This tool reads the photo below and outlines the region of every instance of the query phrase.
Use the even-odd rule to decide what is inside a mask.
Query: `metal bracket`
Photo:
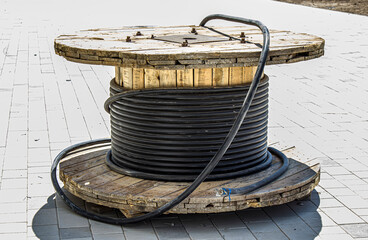
[[[181,44],[184,42],[188,42],[186,43],[190,44],[209,43],[214,42],[229,41],[229,38],[217,37],[210,36],[197,34],[185,34],[181,35],[176,35],[160,36],[156,36],[152,39],[163,41],[177,43]]]

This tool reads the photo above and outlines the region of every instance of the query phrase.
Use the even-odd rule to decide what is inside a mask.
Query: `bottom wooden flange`
[[[110,147],[109,145],[97,145],[83,149],[79,149],[69,156],[63,159],[60,164],[60,178],[64,184],[64,188],[72,194],[85,200],[96,204],[119,209],[128,217],[152,211],[173,199],[185,190],[192,183],[188,182],[170,182],[147,180],[126,176],[112,171],[105,163],[105,156]],[[167,212],[183,214],[192,213],[215,213],[239,210],[251,207],[256,208],[282,204],[307,197],[319,182],[320,176],[320,165],[315,159],[304,162],[300,160],[290,159],[289,169],[277,180],[261,188],[246,195],[233,195],[225,197],[218,194],[222,187],[235,188],[252,184],[277,170],[281,165],[281,160],[274,156],[272,167],[250,176],[227,180],[203,182],[188,198]]]

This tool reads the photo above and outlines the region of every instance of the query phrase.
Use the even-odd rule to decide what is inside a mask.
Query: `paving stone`
[[[151,219],[152,226],[156,228],[159,227],[170,227],[179,226],[183,226],[180,220],[177,216],[171,217],[164,217],[160,216],[162,217],[156,218]]]
[[[27,185],[27,179],[23,178],[20,178],[16,179],[3,179],[1,183],[1,189],[19,189],[23,188],[25,189]]]
[[[318,232],[320,231],[322,227],[331,226],[335,226],[336,224],[333,220],[324,213],[322,212],[300,212],[302,213],[298,213],[299,217],[303,219],[312,229]]]
[[[26,233],[0,233],[0,239],[13,240],[23,240],[27,239],[27,237]]]
[[[18,222],[16,223],[0,223],[0,233],[4,234],[9,233],[26,233],[27,231],[26,223],[24,222]]]
[[[334,207],[330,208],[325,208],[324,207],[323,212],[336,222],[338,224],[348,224],[359,223],[363,223],[363,220],[360,218],[350,210],[348,208],[344,207]]]
[[[43,209],[42,208],[38,210],[29,210],[28,213],[28,222],[29,226],[30,224],[34,226],[39,225],[44,225],[57,224],[57,217],[56,210],[55,208]]]
[[[60,228],[60,235],[61,239],[74,239],[87,238],[87,239],[92,237],[89,227],[75,227],[73,228]]]
[[[368,208],[368,201],[357,196],[336,196],[336,198],[346,206],[351,209],[358,208]]]
[[[366,223],[362,223],[364,224],[351,224],[341,225],[341,227],[353,237],[356,238],[368,238],[368,224]]]
[[[285,234],[280,231],[276,231],[278,232],[258,232],[254,233],[256,239],[261,240],[271,240],[269,239],[285,240],[289,239]]]
[[[60,228],[66,228],[64,229],[71,228],[78,228],[89,227],[89,224],[87,219],[73,212],[72,211],[72,210],[66,208],[62,208],[58,207],[57,210],[57,215],[58,223]]]
[[[191,239],[183,226],[171,226],[169,227],[155,227],[155,230],[159,239],[168,239],[166,240],[175,239]]]
[[[89,220],[90,222],[90,227],[93,235],[95,235],[102,234],[107,232],[113,234],[122,234],[123,232],[122,227],[117,225],[108,224],[100,222],[95,221],[93,220]]]
[[[41,239],[59,239],[59,229],[57,225],[55,224],[53,225],[40,225],[38,226],[34,225],[30,227],[28,227],[28,237],[33,236],[35,236]]]
[[[11,223],[22,222],[26,222],[27,220],[26,213],[24,212],[20,212],[18,213],[0,213],[0,223]]]
[[[11,203],[0,203],[0,212],[1,214],[14,213],[26,213],[27,206],[26,202],[17,202],[13,203],[9,202]]]
[[[276,224],[272,221],[266,221],[262,222],[251,222],[247,223],[247,227],[249,228],[251,232],[255,234],[255,233],[259,233],[276,232],[281,232],[281,231]]]
[[[263,210],[259,209],[250,210],[246,209],[248,210],[238,211],[237,210],[237,215],[245,222],[247,223],[252,222],[266,222],[271,220],[270,218]]]
[[[225,229],[221,229],[219,230],[224,239],[231,240],[256,240],[255,236],[252,234],[248,228],[230,228],[232,229],[227,228]]]
[[[343,207],[343,204],[336,199],[334,198],[330,198],[328,199],[324,199],[317,204],[319,208],[323,208],[322,209],[326,208]]]
[[[125,234],[112,234],[108,233],[106,234],[93,234],[93,239],[96,240],[124,240],[126,239],[124,235]]]
[[[26,200],[27,194],[27,189],[1,189],[0,192],[0,203],[9,203],[22,202]]]
[[[14,179],[27,178],[27,170],[4,170],[2,174],[2,179]]]
[[[221,230],[232,229],[243,228],[247,227],[245,225],[238,216],[234,213],[221,213],[219,214],[213,214],[209,215],[209,217],[212,221],[218,230],[219,228],[220,232]]]
[[[345,234],[347,233],[339,226],[337,225],[333,226],[324,226],[324,227],[320,229],[319,234],[321,236],[328,235]],[[322,238],[323,240],[323,237]]]
[[[353,238],[348,234],[328,234],[330,235],[325,235],[321,236],[321,239],[326,240],[353,240]]]
[[[151,224],[147,222],[140,222],[135,224],[124,226],[123,225],[123,230],[125,235],[127,239],[141,239],[156,240],[158,239]]]
[[[42,208],[43,209],[56,208],[55,199],[54,201],[55,196],[53,195],[49,196],[41,197],[29,197],[28,200],[28,208],[29,210],[33,210]]]

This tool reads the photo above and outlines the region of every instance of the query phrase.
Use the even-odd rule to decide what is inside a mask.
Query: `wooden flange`
[[[92,203],[119,209],[128,217],[152,211],[173,199],[185,190],[191,184],[187,182],[168,182],[139,179],[119,174],[111,170],[105,163],[105,156],[110,146],[97,146],[79,150],[61,161],[60,166],[60,178],[64,184],[64,188],[74,195]],[[227,180],[203,182],[186,200],[167,212],[180,214],[195,213],[215,213],[262,207],[282,204],[308,196],[318,183],[320,178],[320,164],[315,160],[306,161],[291,159],[289,168],[285,174],[275,181],[247,195],[233,195],[225,197],[219,194],[222,187],[236,188],[248,185],[260,180],[278,169],[281,165],[280,159],[274,157],[272,167],[250,176]]]
[[[190,26],[152,27],[127,27],[116,29],[96,29],[81,31],[68,35],[62,35],[55,39],[54,46],[56,54],[65,57],[67,60],[82,63],[133,68],[160,69],[170,70],[187,69],[257,66],[263,42],[263,37],[260,30],[252,26],[238,26],[214,27],[215,29],[231,36],[232,40],[227,38],[223,41],[214,41],[193,43],[189,40],[189,45],[184,47],[181,43],[169,41],[156,40],[165,37],[185,35],[191,35],[190,39],[195,39],[200,36],[207,37],[221,38],[225,37],[204,27]],[[271,41],[267,64],[279,64],[303,61],[319,57],[324,54],[324,40],[319,37],[302,33],[295,33],[287,31],[270,30]],[[239,41],[243,32],[244,41]],[[195,33],[191,33],[193,28],[197,29]]]

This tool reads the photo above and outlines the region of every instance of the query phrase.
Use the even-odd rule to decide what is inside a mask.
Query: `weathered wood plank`
[[[194,69],[194,87],[201,87],[208,86],[212,86],[212,69],[210,68],[205,68],[201,69]]]
[[[244,67],[232,67],[231,69],[230,67],[229,80],[229,85],[239,85],[243,83],[244,75],[244,70],[243,72]]]
[[[140,68],[133,68],[133,72],[132,87],[134,89],[143,89],[144,87],[144,69]]]
[[[177,87],[193,87],[194,83],[193,79],[194,71],[193,69],[185,69],[181,70],[177,70]]]
[[[228,86],[229,84],[229,68],[213,68],[213,86]]]
[[[159,74],[160,76],[160,87],[163,88],[175,88],[176,86],[176,70],[160,70]]]
[[[145,81],[144,84],[145,88],[159,88],[160,86],[160,74],[158,70],[152,69],[144,69],[144,77]]]
[[[127,89],[133,89],[133,69],[131,68],[121,67],[120,69],[122,80],[122,86]]]

